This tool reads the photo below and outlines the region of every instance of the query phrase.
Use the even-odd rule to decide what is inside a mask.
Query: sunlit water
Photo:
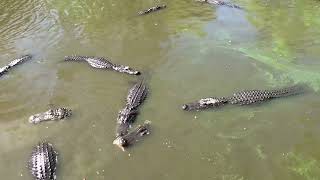
[[[32,180],[26,164],[33,147],[41,140],[49,140],[59,153],[58,179],[83,180],[111,179],[116,180],[148,179],[221,180],[320,180],[320,113],[319,109],[320,65],[320,2],[315,0],[305,1],[262,1],[248,0],[233,2],[243,6],[243,10],[199,4],[190,0],[153,1],[73,0],[1,0],[0,5],[0,66],[5,65],[14,58],[27,53],[34,54],[33,59],[14,69],[0,79],[0,178],[10,180]],[[125,152],[112,145],[114,136],[117,113],[123,107],[128,90],[139,78],[124,74],[90,68],[87,64],[63,62],[63,56],[73,54],[102,56],[110,58],[115,63],[129,65],[142,71],[150,90],[149,96],[141,108],[135,126],[146,120],[152,121],[152,134]],[[204,97],[229,95],[237,90],[275,88],[299,82],[307,83],[314,92],[289,98],[275,100],[256,106],[227,106],[218,110],[210,110],[202,112],[183,112],[180,105]],[[28,123],[28,116],[45,111],[50,107],[72,107],[73,115],[69,120],[32,125]],[[146,16],[137,16],[137,11],[166,2],[168,8]]]

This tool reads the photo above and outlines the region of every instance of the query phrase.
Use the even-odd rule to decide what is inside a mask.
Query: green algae
[[[257,145],[255,148],[255,150],[258,156],[261,160],[265,160],[267,157],[268,156],[264,153],[262,145]]]
[[[286,156],[286,160],[288,163],[288,169],[296,174],[300,176],[305,180],[318,180],[320,176],[320,162],[315,159],[311,158],[307,158],[304,156],[300,154],[296,154],[296,153],[291,152]]]
[[[257,49],[241,48],[236,48],[234,49],[240,52],[254,60],[258,61],[272,68],[280,74],[279,77],[270,79],[271,80],[276,81],[280,83],[286,83],[290,81],[292,81],[295,83],[308,83],[314,90],[318,91],[320,88],[320,71],[312,70],[313,69],[306,67],[308,66],[294,64],[284,60],[280,57],[267,55],[266,53],[263,53]]]

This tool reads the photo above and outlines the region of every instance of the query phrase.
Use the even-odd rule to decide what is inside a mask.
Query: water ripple
[[[45,1],[25,0],[18,1],[10,0],[0,1],[0,11],[3,13],[0,16],[0,52],[13,52],[17,49],[30,49],[30,45],[37,44],[37,48],[42,49],[55,45],[61,37],[63,31],[62,30],[58,23],[59,18],[56,13],[48,8]]]

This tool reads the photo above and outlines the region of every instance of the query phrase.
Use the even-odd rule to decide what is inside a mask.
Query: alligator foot
[[[138,12],[138,15],[143,15],[148,14],[152,12],[158,11],[167,7],[164,3],[163,5],[158,5],[145,10],[141,11]]]
[[[12,61],[7,65],[1,68],[0,69],[0,77],[4,74],[8,72],[11,68],[17,65],[22,63],[23,62],[31,59],[33,57],[30,55],[25,55],[19,58],[15,59]]]
[[[133,69],[128,66],[114,64],[105,58],[103,57],[85,56],[80,56],[75,55],[71,56],[65,56],[64,60],[67,61],[85,61],[91,66],[95,68],[102,69],[108,69],[123,73],[126,73],[132,75],[138,75],[141,73],[138,71]]]
[[[29,122],[32,123],[36,124],[41,122],[44,121],[50,121],[64,119],[71,116],[72,115],[72,111],[71,109],[63,108],[58,108],[56,109],[51,109],[45,112],[36,114],[29,117]]]
[[[54,149],[51,143],[44,142],[43,143],[39,143],[33,150],[30,158],[28,162],[28,167],[31,173],[34,177],[37,180],[55,180],[56,178],[56,174],[57,160],[58,154]]]
[[[136,129],[129,133],[123,136],[118,136],[112,143],[116,145],[124,151],[126,150],[124,149],[132,145],[136,142],[140,140],[143,136],[150,134],[150,123],[151,122],[147,121],[142,125],[139,125]]]

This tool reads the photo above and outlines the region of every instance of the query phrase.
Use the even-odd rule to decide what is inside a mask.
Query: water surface
[[[26,163],[33,147],[41,140],[49,140],[59,153],[58,179],[79,180],[85,178],[89,180],[105,179],[122,180],[141,179],[170,180],[174,179],[231,180],[315,180],[320,178],[320,142],[319,137],[320,117],[320,62],[318,58],[320,54],[320,2],[314,0],[306,1],[298,0],[272,1],[239,0],[232,2],[243,6],[243,10],[199,4],[191,0],[151,1],[76,0],[2,0],[0,4],[0,66],[5,65],[18,56],[29,53],[34,55],[33,59],[14,69],[0,79],[0,171],[1,179],[22,180],[32,179],[26,167]],[[142,71],[151,92],[142,107],[135,126],[146,120],[152,121],[152,134],[125,152],[112,145],[117,114],[124,105],[127,91],[139,78],[110,71],[92,69],[85,63],[62,62],[63,56],[73,54],[103,56],[109,58],[115,63],[129,65]],[[180,105],[207,96],[225,96],[238,90],[282,87],[294,83],[307,83],[314,92],[294,97],[276,100],[261,105],[244,107],[228,106],[220,109],[201,112],[182,112]],[[74,114],[69,120],[43,123],[37,125],[29,124],[27,120],[30,115],[58,106],[72,107]],[[165,2],[169,8],[146,16],[137,16],[138,11]]]

